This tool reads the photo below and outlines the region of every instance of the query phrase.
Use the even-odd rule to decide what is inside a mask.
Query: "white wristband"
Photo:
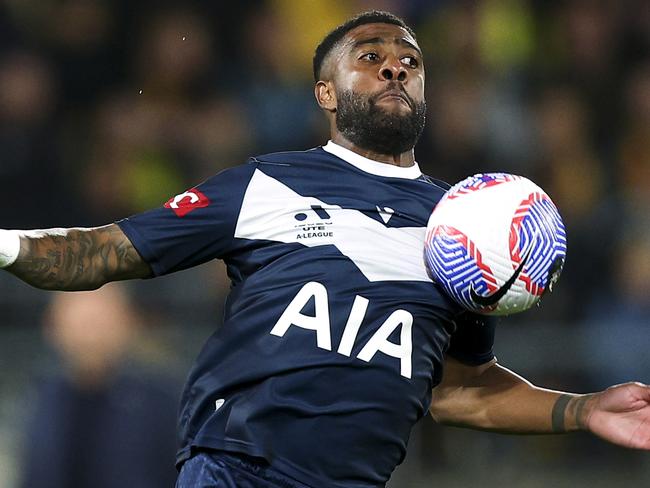
[[[20,232],[13,230],[6,230],[0,229],[0,269],[8,267],[15,262],[18,257],[20,250]]]

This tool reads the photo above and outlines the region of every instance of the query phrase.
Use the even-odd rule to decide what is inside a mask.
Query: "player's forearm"
[[[102,227],[86,229],[79,228],[24,231],[20,233],[20,250],[17,260],[5,269],[32,286],[43,289],[71,291],[95,289],[110,281],[145,277],[150,273],[150,269],[143,261],[118,226],[114,224]]]
[[[556,433],[585,429],[586,423],[585,418],[592,395],[577,395],[549,390],[537,387],[507,369],[495,364],[482,374],[461,386],[448,386],[434,390],[434,400],[431,407],[431,415],[440,423],[477,429],[513,434]]]

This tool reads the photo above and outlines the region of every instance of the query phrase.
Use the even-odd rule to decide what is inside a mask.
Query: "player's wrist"
[[[15,230],[8,230],[0,229],[0,269],[4,269],[12,265],[18,258],[20,251],[20,232]]]
[[[590,430],[589,425],[589,419],[596,403],[596,394],[583,394],[581,395],[575,395],[570,401],[567,409],[566,420],[567,430],[574,431],[581,430],[586,431]]]
[[[594,394],[578,394],[562,393],[558,397],[554,405],[552,413],[552,431],[556,433],[562,433],[581,430],[590,430],[589,424],[589,420],[594,409],[597,403],[597,396]]]

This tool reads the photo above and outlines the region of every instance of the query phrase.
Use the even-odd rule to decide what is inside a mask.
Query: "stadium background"
[[[405,17],[415,29],[427,63],[428,124],[415,156],[425,172],[452,182],[479,171],[502,170],[527,175],[547,190],[560,209],[568,229],[568,260],[556,292],[543,300],[542,307],[503,321],[498,330],[496,352],[500,361],[540,385],[583,392],[631,379],[650,382],[650,336],[645,329],[650,321],[650,7],[647,0],[601,1],[486,0],[482,1],[240,0],[236,2],[139,0],[0,0],[0,227],[33,228],[100,225],[162,203],[206,177],[255,153],[310,147],[325,142],[328,131],[312,97],[311,56],[316,43],[330,28],[357,11],[381,7]],[[406,463],[390,483],[391,488],[437,486],[635,486],[650,482],[649,455],[612,447],[587,435],[510,437],[439,427],[426,418],[414,433]],[[0,487],[17,488],[25,462],[30,413],[38,378],[60,368],[61,359],[48,331],[57,294],[34,290],[3,273],[0,277]],[[127,360],[164,375],[174,396],[202,342],[218,324],[227,284],[219,264],[210,264],[156,281],[127,284],[127,290],[138,309],[137,335],[129,341]]]

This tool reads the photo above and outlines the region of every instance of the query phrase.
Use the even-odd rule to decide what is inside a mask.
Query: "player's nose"
[[[397,56],[387,56],[386,58],[380,67],[379,76],[382,81],[391,80],[395,80],[403,82],[407,80],[407,71],[405,67],[401,61]]]

